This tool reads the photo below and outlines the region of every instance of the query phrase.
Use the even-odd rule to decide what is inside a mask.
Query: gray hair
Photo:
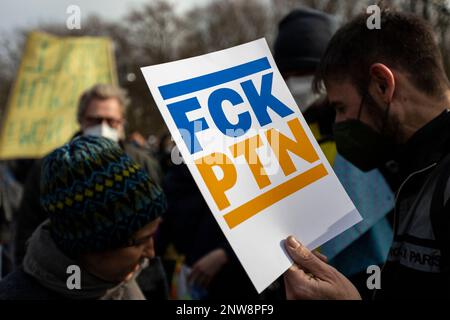
[[[125,90],[119,87],[113,85],[107,84],[97,84],[92,87],[84,92],[81,96],[79,100],[78,108],[77,113],[77,119],[80,124],[83,116],[92,100],[97,99],[105,99],[116,98],[119,102],[122,108],[123,115],[125,116],[126,108],[129,104],[129,100],[127,94]]]

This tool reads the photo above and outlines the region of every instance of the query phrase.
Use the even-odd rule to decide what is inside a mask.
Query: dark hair
[[[315,91],[321,91],[325,82],[332,80],[350,80],[354,85],[362,96],[369,85],[369,74],[370,66],[374,63],[382,63],[391,68],[400,70],[406,73],[416,88],[431,96],[443,95],[450,85],[444,70],[442,58],[435,36],[430,26],[427,22],[416,15],[391,11],[384,8],[381,12],[381,29],[369,29],[366,24],[370,14],[361,14],[339,29],[332,38],[322,58],[313,84]]]

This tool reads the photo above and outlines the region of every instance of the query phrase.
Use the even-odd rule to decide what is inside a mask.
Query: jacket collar
[[[409,139],[407,143],[400,148],[398,159],[401,175],[407,175],[415,171],[420,170],[440,161],[450,150],[450,110],[445,110],[445,111],[421,128]]]

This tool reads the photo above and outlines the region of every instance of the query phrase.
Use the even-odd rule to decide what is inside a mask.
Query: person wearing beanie
[[[129,100],[124,90],[116,86],[105,84],[96,84],[81,94],[76,114],[78,123],[81,130],[75,134],[74,138],[80,136],[101,136],[116,142],[127,155],[143,168],[155,183],[161,184],[162,172],[157,160],[144,150],[127,141],[125,135],[126,111]],[[21,266],[27,249],[27,243],[32,234],[41,223],[49,217],[46,211],[41,207],[39,199],[39,189],[42,163],[42,159],[36,159],[25,182],[22,200],[13,221],[13,241],[12,248],[14,269]],[[152,299],[166,299],[168,295],[168,284],[162,262],[158,257],[139,275],[138,282],[147,298]]]
[[[338,23],[334,17],[323,12],[309,8],[300,8],[292,11],[279,22],[278,33],[274,43],[274,59],[290,91],[297,103],[305,119],[310,126],[324,153],[331,163],[336,154],[335,144],[332,140],[332,131],[335,114],[334,110],[329,105],[325,96],[314,93],[312,86],[314,75],[327,46],[329,41],[338,27]]]
[[[138,299],[146,299],[135,280],[136,276],[154,255],[153,237],[161,220],[161,215],[166,211],[166,198],[160,187],[112,140],[100,137],[82,136],[55,150],[44,159],[42,168],[40,203],[50,218],[39,226],[30,239],[23,265],[0,282],[0,299]],[[78,279],[74,278],[73,270],[78,271]]]
[[[299,8],[291,12],[280,21],[278,29],[278,33],[274,45],[274,58],[278,68],[285,79],[289,88],[303,113],[319,96],[314,94],[312,90],[312,80],[317,67],[329,41],[337,28],[337,22],[334,17],[317,10],[306,8]]]

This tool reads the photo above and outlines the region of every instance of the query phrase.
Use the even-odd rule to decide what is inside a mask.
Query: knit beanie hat
[[[280,71],[282,72],[293,71],[315,72],[322,56],[324,54],[329,41],[337,29],[337,21],[331,16],[320,11],[307,8],[303,8],[294,10],[281,20],[279,24],[279,31],[274,44],[274,58]]]
[[[102,137],[83,136],[75,139],[49,154],[43,161],[41,179],[41,205],[48,214],[50,219],[50,229],[52,237],[60,249],[70,255],[91,252],[98,252],[121,247],[126,245],[134,233],[161,215],[166,209],[166,199],[163,192],[136,163],[127,156],[117,143]]]

